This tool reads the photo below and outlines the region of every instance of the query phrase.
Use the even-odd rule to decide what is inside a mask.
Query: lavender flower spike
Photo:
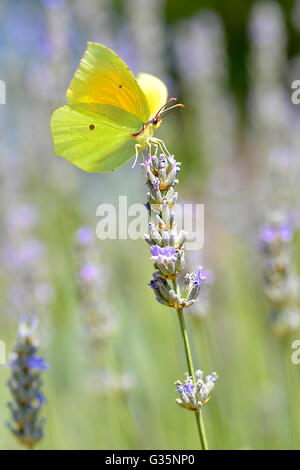
[[[149,189],[147,196],[147,208],[150,216],[149,231],[145,236],[145,240],[150,246],[151,258],[154,262],[155,274],[155,278],[150,284],[154,291],[158,301],[167,306],[175,308],[184,308],[188,307],[196,302],[200,291],[200,287],[203,283],[205,279],[204,272],[200,266],[196,272],[185,278],[184,290],[184,294],[180,295],[174,291],[173,285],[169,284],[169,281],[174,281],[179,277],[183,270],[184,266],[184,245],[186,235],[184,231],[177,232],[175,218],[174,206],[177,200],[177,193],[173,190],[178,182],[177,177],[181,163],[176,161],[173,155],[166,156],[162,154],[157,156],[148,157],[142,166],[144,172],[146,177],[146,183]]]
[[[43,437],[44,433],[43,429],[45,420],[39,417],[41,409],[46,400],[42,393],[41,389],[42,385],[41,376],[44,370],[49,368],[42,357],[37,356],[38,350],[38,344],[35,337],[35,332],[37,324],[35,319],[28,321],[23,317],[20,322],[18,337],[9,365],[11,372],[11,377],[7,384],[13,397],[13,401],[7,404],[11,412],[12,423],[8,423],[9,428],[22,445],[32,450]]]
[[[270,304],[269,316],[272,329],[276,336],[283,338],[288,336],[300,328],[300,313],[298,304],[300,280],[297,274],[294,261],[293,244],[294,227],[289,218],[289,214],[284,210],[273,210],[268,215],[267,223],[263,228],[260,237],[260,242],[262,253],[262,263],[265,294]]]

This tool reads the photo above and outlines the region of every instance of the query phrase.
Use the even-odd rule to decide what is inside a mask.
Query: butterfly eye
[[[90,130],[94,130],[95,128],[96,127],[92,124],[90,124],[89,127]]]

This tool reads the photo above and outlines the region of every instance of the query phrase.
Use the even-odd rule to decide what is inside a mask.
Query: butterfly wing
[[[112,171],[126,163],[134,156],[136,140],[132,135],[140,132],[151,116],[155,114],[165,103],[167,99],[167,90],[164,84],[158,79],[148,74],[140,74],[138,83],[124,62],[111,50],[99,44],[90,42],[67,92],[67,99],[69,106],[65,106],[55,111],[51,119],[51,127],[55,148],[55,154],[63,157],[84,170],[90,172],[107,172]]]
[[[72,106],[64,106],[56,110],[53,114],[51,120],[51,127],[55,148],[55,154],[63,157],[80,168],[88,172],[110,172],[128,162],[135,154],[135,146],[136,142],[131,133],[136,132],[142,128],[142,123],[138,118],[127,112],[109,105],[89,104],[80,104]]]
[[[166,104],[167,98],[168,93],[167,88],[163,82],[159,79],[149,74],[144,73],[140,73],[137,78],[137,81],[143,92],[146,97],[148,103],[150,116],[154,117],[161,107]]]
[[[140,119],[143,123],[147,123],[150,116],[148,103],[146,98],[137,81],[127,66],[113,51],[98,43],[89,42],[87,49],[83,57],[67,92],[67,100],[69,105],[84,103],[95,103],[114,106],[130,113]]]

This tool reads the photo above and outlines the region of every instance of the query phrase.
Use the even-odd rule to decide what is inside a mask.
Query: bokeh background
[[[202,251],[187,253],[187,269],[191,271],[202,263],[209,274],[197,306],[185,312],[196,367],[220,375],[211,400],[203,410],[210,448],[222,449],[300,449],[300,367],[291,363],[292,341],[300,339],[298,302],[300,258],[299,215],[300,110],[291,103],[291,81],[300,78],[300,2],[288,0],[266,2],[254,1],[101,0],[14,0],[0,1],[0,79],[6,82],[6,105],[0,105],[1,251],[0,294],[0,339],[6,343],[7,355],[12,351],[20,316],[38,316],[41,353],[51,367],[44,375],[44,392],[47,402],[42,411],[47,421],[40,449],[193,449],[199,446],[192,416],[176,406],[174,380],[183,378],[186,366],[175,312],[158,304],[148,286],[153,270],[147,245],[141,240],[96,240],[97,205],[105,202],[117,205],[119,194],[128,196],[128,204],[145,201],[144,177],[139,166],[126,165],[112,174],[86,174],[54,155],[49,123],[53,110],[65,103],[65,92],[89,40],[101,42],[116,51],[136,74],[141,70],[158,76],[167,83],[170,96],[178,96],[186,110],[170,115],[158,131],[182,166],[178,188],[180,201],[205,203],[205,243]],[[6,383],[11,371],[0,365],[0,447],[5,450],[20,447],[5,425],[10,418],[6,403],[10,398]]]

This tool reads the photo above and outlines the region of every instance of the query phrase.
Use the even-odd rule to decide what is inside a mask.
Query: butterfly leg
[[[133,169],[137,161],[139,152],[142,147],[140,144],[136,144],[135,146],[135,150],[136,152],[134,162],[132,166]]]
[[[148,137],[146,140],[146,143],[149,149],[149,154],[151,159],[152,142],[153,144],[152,138]]]
[[[160,143],[163,148],[164,148],[165,152],[169,157],[170,153],[167,148],[163,140],[159,139],[157,139],[158,143]]]
[[[154,147],[155,147],[155,151],[154,155],[157,156],[157,154],[159,146],[157,143],[153,143]]]
[[[147,145],[149,149],[149,155],[151,161],[152,152],[150,151],[152,151],[152,147],[150,138],[147,138],[146,141]]]
[[[151,137],[151,141],[155,146],[155,144],[159,146],[163,153],[165,153],[168,157],[170,154],[163,141],[163,140],[153,137]]]

